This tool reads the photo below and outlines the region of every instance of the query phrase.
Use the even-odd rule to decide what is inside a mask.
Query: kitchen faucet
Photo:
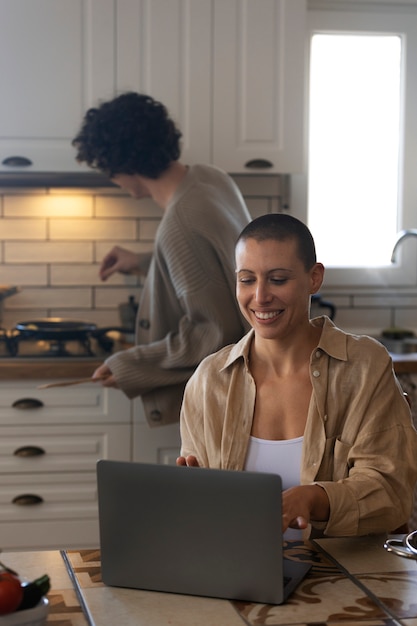
[[[417,229],[407,229],[399,232],[394,246],[393,249],[391,259],[391,263],[394,263],[396,259],[396,252],[399,245],[403,240],[404,239],[410,236],[414,236],[417,237]]]

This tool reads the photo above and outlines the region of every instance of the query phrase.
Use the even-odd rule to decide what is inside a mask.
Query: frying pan
[[[79,320],[54,317],[49,318],[43,318],[15,323],[15,328],[19,333],[21,337],[30,339],[63,341],[78,340],[83,340],[90,337],[99,338],[111,331],[116,331],[124,333],[132,332],[132,329],[128,329],[121,327],[110,327],[98,328],[96,324]]]

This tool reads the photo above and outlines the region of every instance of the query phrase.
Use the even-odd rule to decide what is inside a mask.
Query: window
[[[398,188],[401,88],[401,38],[396,35],[314,34],[311,41],[310,75],[308,223],[314,232],[319,256],[326,259],[326,266],[341,267],[381,266],[390,264],[390,249],[397,230],[398,212]],[[372,231],[372,246],[367,245]],[[354,256],[351,248],[355,241]]]
[[[308,15],[310,50],[311,87],[309,97],[309,159],[308,176],[294,177],[292,206],[296,215],[308,223],[316,240],[319,259],[326,265],[325,287],[380,287],[417,285],[417,240],[411,237],[399,248],[397,264],[391,264],[390,259],[396,233],[403,228],[417,228],[417,124],[414,113],[417,109],[417,67],[414,61],[417,55],[417,6],[403,5],[394,8],[368,2],[365,7],[356,4],[354,11],[346,9],[347,1],[340,5],[322,0],[317,5],[330,5],[328,9],[310,9]],[[318,75],[318,64],[324,73]],[[323,127],[328,131],[326,139]]]

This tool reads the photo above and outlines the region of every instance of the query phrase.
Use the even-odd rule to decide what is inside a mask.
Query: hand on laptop
[[[320,485],[314,484],[312,485],[304,485],[293,487],[282,492],[283,516],[283,533],[288,527],[302,529],[306,529],[310,520],[323,521],[328,519],[330,512],[330,506],[328,497],[326,492]]]
[[[190,455],[186,457],[181,456],[176,459],[176,465],[180,466],[199,467],[199,464],[195,456],[191,455]]]

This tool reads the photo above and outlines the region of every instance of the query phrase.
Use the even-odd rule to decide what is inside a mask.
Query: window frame
[[[417,165],[417,120],[413,120],[413,111],[417,111],[417,66],[413,69],[413,59],[417,59],[417,5],[404,7],[394,7],[368,4],[359,8],[347,3],[321,2],[319,8],[310,7],[307,20],[306,125],[308,129],[309,89],[309,73],[311,42],[314,33],[350,33],[396,35],[402,38],[402,102],[400,154],[399,193],[397,231],[407,228],[417,228],[417,188],[415,184]],[[389,266],[378,267],[326,268],[325,287],[408,287],[417,285],[417,248],[415,238],[409,238],[399,247],[396,263]],[[307,223],[308,174],[293,177],[293,200],[294,214]],[[346,184],[355,184],[347,176]],[[330,8],[323,8],[323,4],[329,4]],[[308,131],[307,129],[306,146],[308,146]]]

